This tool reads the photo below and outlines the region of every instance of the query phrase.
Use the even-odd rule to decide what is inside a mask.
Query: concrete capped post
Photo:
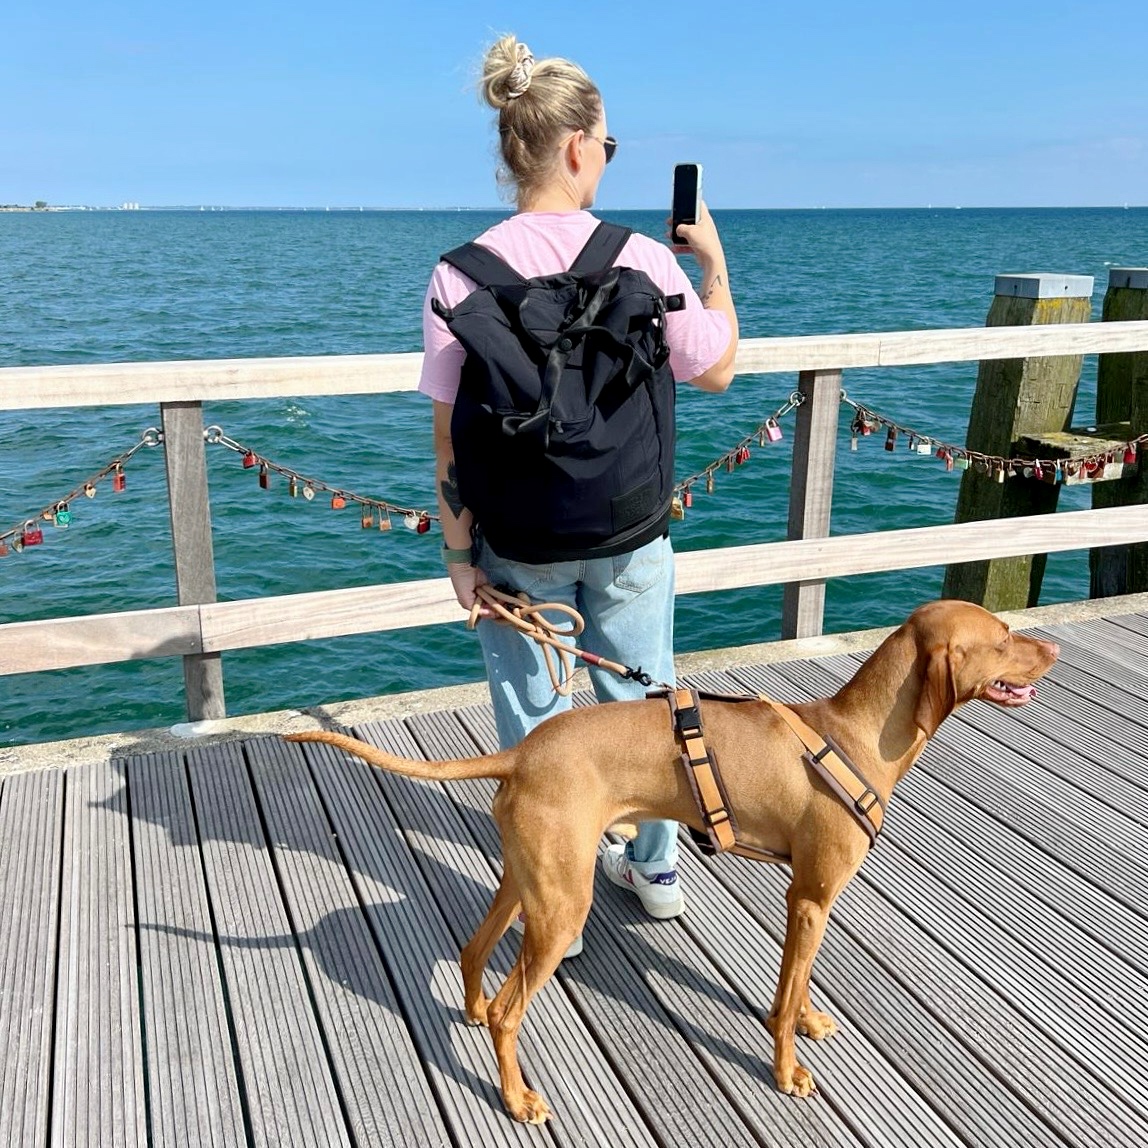
[[[1128,441],[1148,432],[1148,351],[1099,355],[1097,379],[1097,423],[1128,423]],[[1090,597],[1095,598],[1148,591],[1148,544],[1102,547],[1090,551]],[[1148,268],[1111,268],[1101,318],[1106,322],[1148,320]],[[1093,509],[1148,503],[1148,469],[1141,449],[1139,472],[1119,480],[1094,487],[1092,501]]]
[[[1082,362],[1081,356],[1053,356],[980,362],[966,441],[966,449],[999,458],[1014,457],[1014,444],[1020,436],[1066,431],[1071,421]],[[1053,274],[998,275],[986,326],[1009,326],[1088,322],[1091,315],[1092,276]],[[942,595],[976,602],[995,612],[1037,606],[1047,557],[1037,555],[953,564],[947,567]],[[1060,487],[1054,484],[1010,475],[1002,482],[972,466],[962,476],[955,521],[966,522],[1055,512]]]

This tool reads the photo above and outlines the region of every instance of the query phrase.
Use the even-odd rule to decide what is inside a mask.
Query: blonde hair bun
[[[503,37],[492,46],[485,57],[482,80],[482,91],[486,102],[495,108],[501,110],[523,95],[529,88],[535,64],[534,56],[527,45],[521,42],[512,34]]]

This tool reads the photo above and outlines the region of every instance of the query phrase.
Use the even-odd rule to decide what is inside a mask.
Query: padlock
[[[768,441],[775,443],[782,440],[783,436],[782,430],[776,419],[772,417],[766,420],[765,426],[766,434]]]
[[[897,432],[895,428],[891,426],[888,429],[884,446],[885,450],[891,452],[895,450],[897,437]]]
[[[290,497],[295,498],[298,496],[299,490],[298,482],[295,475],[291,475],[289,479],[288,490]]]
[[[681,497],[675,495],[671,500],[670,517],[673,520],[681,520],[685,518],[685,513],[683,501]]]
[[[872,423],[866,418],[862,417],[860,429],[862,436],[870,436],[874,428]]]
[[[995,479],[998,484],[1003,484],[1005,480],[1005,467],[1002,465],[998,465],[995,469]]]
[[[345,497],[339,493],[334,493],[332,496],[330,505],[332,509],[338,510],[344,508],[346,504]]]
[[[429,515],[424,512],[419,518],[416,528],[417,533],[422,534],[429,532],[431,523]]]
[[[53,524],[58,528],[66,528],[70,527],[72,515],[69,506],[66,502],[61,502],[56,505],[53,515]]]
[[[744,446],[739,449],[737,459],[738,465],[743,465],[748,462],[751,456],[750,450],[748,446]]]
[[[373,507],[364,504],[361,520],[361,525],[363,529],[371,529],[374,525],[374,512]]]
[[[768,441],[764,425],[758,430],[757,437],[759,446],[764,447]]]
[[[735,465],[735,459],[733,454],[731,454],[726,456],[726,465],[727,473],[732,473]]]
[[[1137,460],[1137,449],[1136,445],[1131,443],[1126,445],[1123,456],[1123,460],[1124,464],[1129,465],[1134,464]]]
[[[1034,465],[1032,469],[1033,473],[1033,477],[1037,480],[1043,481],[1044,477],[1044,470],[1039,460],[1034,460]]]
[[[96,487],[93,483],[89,482],[84,484],[83,492],[86,497],[90,499],[95,498],[97,491]]]
[[[259,475],[259,484],[260,488],[266,490],[270,488],[271,482],[269,471],[266,463],[261,465]]]
[[[379,531],[390,531],[392,528],[392,523],[389,516],[389,512],[384,509],[380,515],[378,526]]]
[[[951,473],[954,469],[955,461],[952,451],[946,451],[945,458],[946,471]]]
[[[0,557],[4,557],[8,555],[9,552],[7,544],[3,539],[0,539]]]
[[[1063,473],[1062,468],[1059,462],[1056,462],[1053,480],[1054,483],[1059,483],[1063,482]]]
[[[113,491],[117,493],[125,491],[126,485],[126,476],[121,467],[117,465],[112,477],[112,481]]]
[[[410,512],[404,516],[404,526],[409,530],[414,531],[418,531],[419,521],[418,515],[413,512]]]
[[[933,451],[932,443],[928,439],[923,439],[916,445],[916,452],[921,455],[932,455]]]
[[[682,495],[683,506],[687,509],[692,507],[692,489],[690,486],[686,486],[683,490]]]
[[[315,488],[308,483],[303,488],[302,493],[305,500],[310,501],[314,499],[315,495]]]
[[[712,471],[707,471],[706,478],[706,490],[707,494],[714,494],[715,482]]]
[[[916,448],[917,439],[916,435],[911,434],[908,436],[907,447],[910,452],[915,452]]]
[[[964,471],[969,469],[970,465],[970,459],[965,454],[956,459],[955,465],[958,470]]]
[[[54,519],[54,508],[46,508],[40,512],[40,517],[43,522],[52,522]]]
[[[246,470],[255,466],[258,460],[256,454],[248,450],[244,455],[241,463]]]
[[[25,522],[21,536],[21,543],[24,547],[43,544],[43,532],[36,524],[34,520],[29,520]]]

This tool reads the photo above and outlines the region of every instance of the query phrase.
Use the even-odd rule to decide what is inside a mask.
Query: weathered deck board
[[[0,1081],[0,1128],[7,1129],[15,1144],[43,1142],[47,1130],[52,1066],[51,1054],[59,915],[59,890],[65,777],[61,772],[38,772],[5,778],[0,798],[0,842],[5,843],[4,865],[0,869],[0,919],[7,923],[0,940],[0,1046],[4,1051],[5,1070]]]
[[[843,1031],[828,1043],[799,1042],[821,1092],[805,1103],[778,1095],[770,1080],[772,1045],[763,1024],[775,987],[784,923],[785,868],[703,857],[684,840],[680,868],[690,910],[678,922],[650,922],[598,872],[584,955],[566,962],[532,1004],[520,1038],[524,1069],[558,1111],[546,1129],[520,1127],[502,1113],[490,1034],[464,1024],[457,951],[483,915],[502,868],[488,780],[435,785],[378,772],[325,746],[259,738],[5,777],[0,784],[0,909],[8,926],[0,943],[0,1139],[20,1148],[53,1145],[407,1145],[665,1148],[672,1144],[916,1148],[1101,1145],[1128,1148],[1148,1141],[1148,1054],[1138,1036],[1148,1023],[1148,767],[1141,752],[1148,724],[1148,615],[1048,627],[1063,656],[1032,705],[1011,713],[974,703],[949,720],[894,796],[881,843],[835,908],[814,972],[814,1002],[836,1016]],[[495,747],[488,705],[363,725],[357,734],[409,757],[469,756]],[[861,654],[698,673],[690,683],[715,690],[762,690],[789,701],[831,693],[856,670]],[[497,949],[486,985],[493,992],[514,956],[514,935]]]
[[[176,1148],[190,1143],[221,1148],[241,1143],[245,1136],[242,1104],[200,850],[200,843],[184,764],[179,754],[165,753],[122,759],[123,774],[130,779],[139,929],[142,1007],[147,1035],[147,1065],[151,1087],[151,1143]]]

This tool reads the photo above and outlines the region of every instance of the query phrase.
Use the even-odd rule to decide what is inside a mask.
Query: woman
[[[584,615],[583,647],[620,663],[641,667],[656,680],[673,682],[673,558],[667,535],[623,555],[535,565],[503,559],[483,540],[481,526],[459,499],[450,422],[465,352],[432,307],[432,299],[449,310],[475,290],[475,282],[443,262],[433,272],[424,307],[424,362],[419,389],[433,398],[436,471],[447,569],[461,607],[471,610],[478,586],[488,583],[522,590],[533,600],[566,602]],[[497,112],[504,183],[513,186],[518,212],[477,239],[526,278],[566,272],[599,222],[588,211],[617,144],[609,135],[601,93],[581,68],[562,58],[535,61],[527,46],[506,35],[487,52],[482,83],[483,97]],[[665,328],[674,378],[709,391],[725,391],[731,381],[739,331],[720,240],[709,213],[702,204],[698,223],[677,229],[688,245],[673,250],[693,253],[703,273],[699,296],[667,247],[637,233],[630,237],[615,264],[642,270],[667,295],[682,293],[686,307],[666,315]],[[552,689],[539,646],[510,627],[486,619],[478,624],[501,746],[514,745],[538,724],[571,704]],[[602,867],[613,882],[636,893],[649,915],[663,919],[678,916],[685,908],[676,871],[676,822],[642,822],[637,837],[625,846],[609,846]],[[644,687],[591,667],[591,681],[599,701],[641,698]]]

